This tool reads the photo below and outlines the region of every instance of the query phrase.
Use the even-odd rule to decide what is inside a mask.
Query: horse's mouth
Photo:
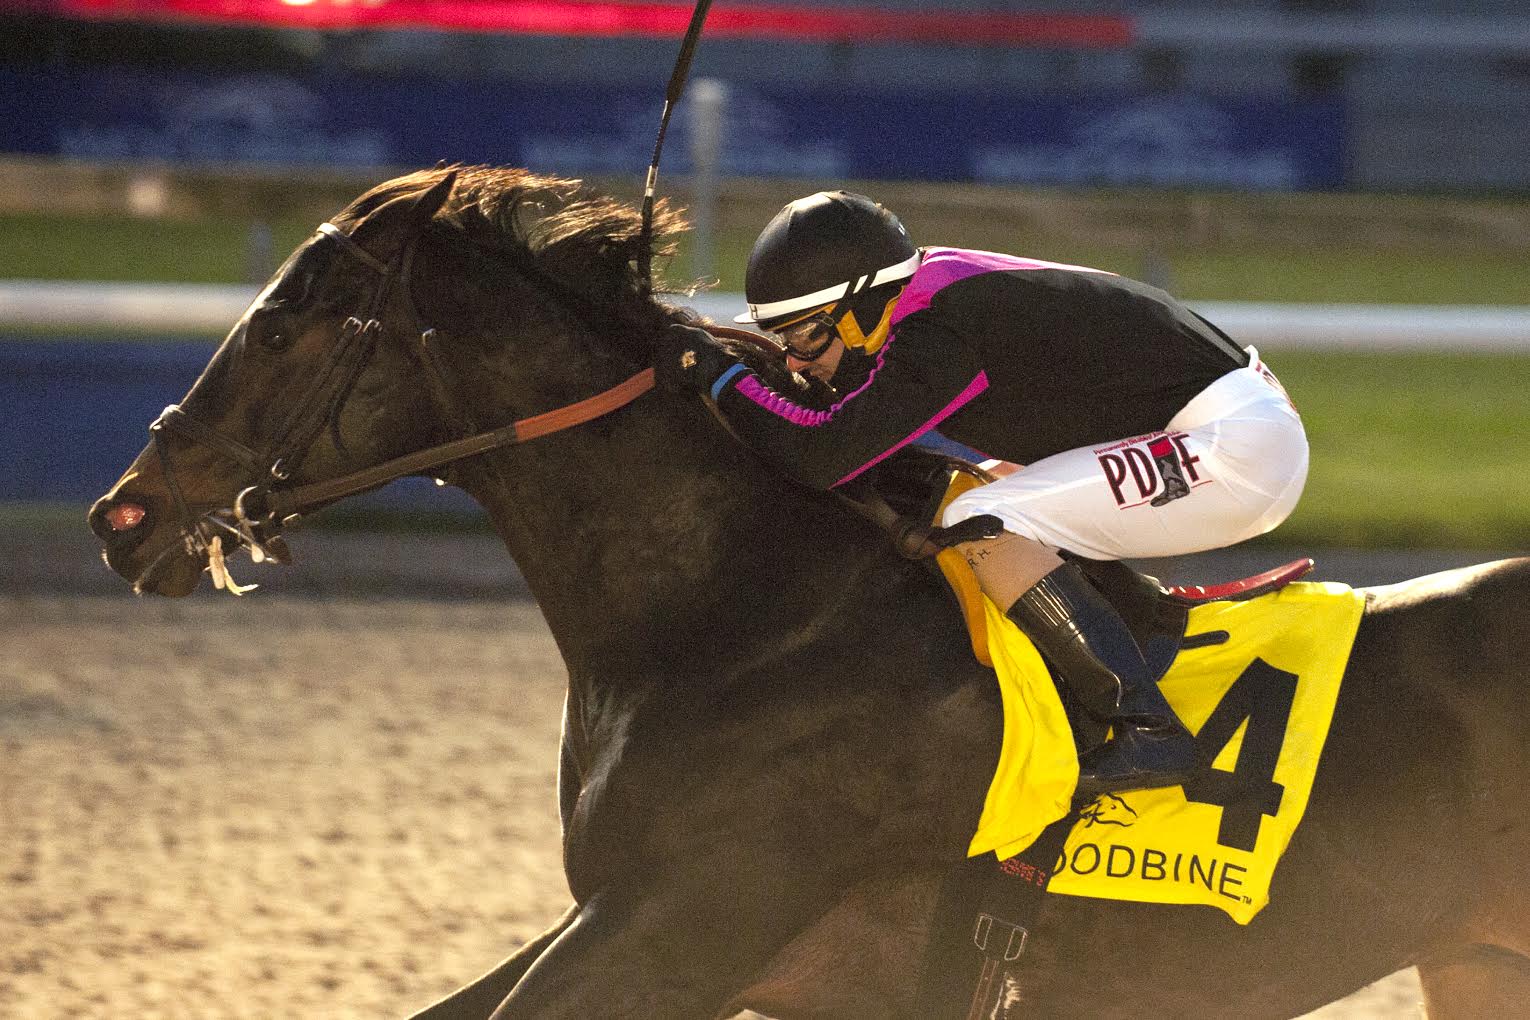
[[[138,595],[150,594],[177,597],[189,595],[197,586],[202,574],[206,569],[205,555],[194,552],[182,538],[177,538],[145,563],[131,553],[124,555],[103,549],[102,558],[110,568],[131,583],[134,593]]]
[[[161,521],[157,502],[140,494],[115,491],[93,504],[86,522],[102,543],[102,559],[109,568],[131,584],[135,594],[187,595],[194,589],[205,564],[187,542],[183,531]]]
[[[181,533],[179,544],[170,545],[149,562],[132,583],[136,594],[150,593],[175,597],[184,596],[196,589],[202,571],[211,575],[214,589],[221,589],[237,596],[258,588],[257,584],[241,585],[231,576],[226,559],[241,548],[248,548],[252,562],[290,562],[286,546],[279,536],[270,536],[263,545],[257,540],[248,543],[230,528],[221,531],[209,526],[204,519],[193,531]],[[111,556],[106,555],[108,565],[112,564]]]

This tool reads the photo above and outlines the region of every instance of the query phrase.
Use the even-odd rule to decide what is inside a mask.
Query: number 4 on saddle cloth
[[[1246,925],[1266,903],[1273,871],[1304,812],[1365,598],[1343,584],[1292,582],[1312,569],[1310,559],[1241,582],[1209,588],[1162,588],[1121,564],[1082,563],[1092,580],[1121,608],[1151,666],[1161,671],[1160,689],[1196,739],[1203,769],[1181,786],[1108,795],[1087,806],[1068,836],[1046,888],[1053,893],[1160,903],[1212,905]],[[936,559],[962,606],[975,656],[996,669],[1005,723],[1001,755],[968,856],[992,854],[1006,863],[1031,845],[1048,825],[1068,815],[1077,778],[1079,744],[1105,739],[1105,733],[1079,711],[1070,712],[1038,651],[1000,609],[983,596],[962,556],[947,548]],[[958,471],[940,506],[977,480]]]

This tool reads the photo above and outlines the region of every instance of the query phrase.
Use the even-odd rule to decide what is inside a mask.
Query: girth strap
[[[953,864],[944,876],[924,954],[916,1002],[907,1020],[961,1020],[1010,1015],[1005,1008],[1005,985],[1023,965],[1022,956],[1031,932],[1036,929],[1047,890],[1066,840],[1081,813],[1076,803],[1067,815],[1048,826],[1028,849],[1002,862],[991,852]]]

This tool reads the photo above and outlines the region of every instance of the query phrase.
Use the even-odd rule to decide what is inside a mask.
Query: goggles
[[[824,355],[838,335],[837,327],[828,309],[821,310],[783,326],[777,327],[774,331],[781,340],[789,357],[805,362],[813,362]]]

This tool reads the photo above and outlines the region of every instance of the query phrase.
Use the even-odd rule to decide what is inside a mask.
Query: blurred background
[[[1263,0],[1198,4],[1079,0],[734,3],[715,7],[667,146],[660,191],[689,209],[696,227],[668,278],[711,285],[696,303],[719,314],[738,303],[744,257],[756,232],[783,201],[829,185],[865,190],[900,212],[920,241],[988,248],[1119,271],[1164,286],[1268,357],[1306,416],[1315,451],[1307,498],[1277,536],[1285,544],[1522,549],[1530,512],[1530,374],[1530,18],[1516,0]],[[0,495],[9,516],[77,515],[142,445],[144,424],[188,387],[214,342],[292,246],[367,185],[440,159],[515,165],[587,179],[636,201],[688,6],[564,0],[12,0],[0,36],[0,383],[7,408]],[[472,526],[467,504],[405,484],[360,506],[370,523],[429,511]]]
[[[554,918],[565,903],[552,790],[564,673],[555,646],[513,566],[460,493],[406,482],[327,513],[292,541],[299,565],[257,575],[265,590],[249,598],[136,603],[100,562],[83,514],[145,444],[147,423],[188,389],[219,340],[292,246],[369,185],[439,160],[509,164],[580,178],[636,203],[688,6],[571,0],[0,0],[0,821],[0,1012],[7,1016],[400,1016],[481,971]],[[783,202],[825,187],[851,186],[895,208],[920,242],[986,248],[1122,272],[1165,287],[1266,357],[1304,414],[1314,451],[1306,496],[1288,523],[1234,558],[1152,568],[1177,581],[1216,581],[1315,553],[1321,577],[1371,584],[1526,550],[1530,513],[1530,21],[1522,0],[785,0],[718,0],[668,140],[659,192],[688,209],[695,228],[665,275],[711,315],[741,306],[742,265],[755,234]],[[1331,1019],[1419,1017],[1417,977],[1406,971],[1316,1015]]]

